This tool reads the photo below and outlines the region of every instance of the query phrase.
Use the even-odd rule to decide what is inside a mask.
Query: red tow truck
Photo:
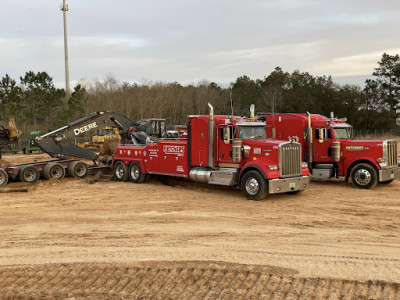
[[[333,112],[329,118],[318,114],[284,113],[286,114],[273,114],[260,117],[260,120],[265,120],[267,125],[267,136],[281,139],[290,138],[296,140],[302,145],[303,155],[303,159],[308,163],[312,178],[323,179],[345,177],[346,182],[350,177],[353,186],[366,189],[375,187],[378,183],[389,183],[395,179],[400,177],[400,169],[397,154],[397,142],[394,140],[352,140],[352,126],[348,124],[346,118],[342,119],[335,118]]]
[[[250,118],[214,115],[213,108],[209,103],[209,115],[203,115],[189,116],[187,127],[187,134],[175,139],[161,139],[157,140],[133,138],[132,144],[118,146],[113,161],[113,171],[117,180],[124,181],[129,179],[135,183],[142,183],[152,174],[187,178],[193,181],[226,186],[240,186],[243,193],[248,200],[259,200],[270,194],[287,192],[294,193],[309,188],[309,172],[306,163],[302,162],[301,144],[291,141],[280,141],[266,138],[265,122],[259,122],[254,117],[254,106],[252,106]]]

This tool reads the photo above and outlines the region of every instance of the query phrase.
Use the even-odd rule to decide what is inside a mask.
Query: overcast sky
[[[185,84],[196,83],[202,80],[213,81],[225,86],[244,74],[254,79],[268,76],[278,65],[285,71],[291,72],[296,69],[316,75],[332,75],[336,82],[362,85],[366,77],[370,76],[384,52],[392,55],[400,53],[400,0],[394,0],[267,0],[120,0],[115,1],[91,0],[66,0],[70,7],[67,15],[70,68],[70,77],[72,85],[81,79],[103,79],[109,72],[119,80],[131,82],[159,81],[170,82],[175,81]],[[0,77],[8,74],[17,80],[29,70],[48,72],[58,87],[64,87],[64,59],[63,20],[60,8],[61,0],[0,0]]]

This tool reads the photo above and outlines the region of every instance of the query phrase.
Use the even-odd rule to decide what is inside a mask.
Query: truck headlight
[[[308,168],[308,163],[304,162],[303,161],[301,167],[304,168]]]
[[[276,165],[270,165],[269,168],[270,171],[277,170],[278,168],[278,166]]]
[[[377,161],[380,167],[386,167],[387,165],[386,159],[384,158],[378,158]]]

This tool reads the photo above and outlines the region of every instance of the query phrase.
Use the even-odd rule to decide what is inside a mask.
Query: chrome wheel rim
[[[371,181],[372,177],[370,172],[368,170],[364,169],[360,169],[358,170],[357,170],[354,177],[357,184],[362,185],[368,185]]]
[[[258,181],[253,177],[251,177],[246,180],[245,186],[247,193],[253,196],[257,194],[260,188]]]
[[[134,180],[137,180],[139,177],[140,173],[139,169],[135,164],[133,167],[132,165],[131,171],[131,175]]]
[[[115,175],[116,173],[116,177],[120,179],[121,178],[123,178],[124,174],[124,169],[122,165],[120,164],[118,164],[116,168]]]

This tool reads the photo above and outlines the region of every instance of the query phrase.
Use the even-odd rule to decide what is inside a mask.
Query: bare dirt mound
[[[44,299],[43,298],[72,299],[344,299],[383,299],[394,300],[400,298],[400,284],[383,282],[369,281],[365,282],[324,278],[308,278],[296,277],[290,269],[221,263],[191,262],[179,262],[151,262],[132,264],[93,264],[89,263],[73,264],[49,265],[29,267],[4,267],[0,269],[0,298]]]

